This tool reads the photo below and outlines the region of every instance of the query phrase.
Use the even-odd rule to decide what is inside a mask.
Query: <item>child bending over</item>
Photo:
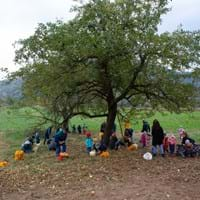
[[[118,149],[120,145],[124,146],[125,144],[117,138],[117,136],[115,132],[113,133],[112,134],[110,138],[110,142],[109,145],[110,149],[113,149],[118,150]]]
[[[172,134],[170,135],[169,135],[168,139],[169,147],[169,151],[172,156],[175,152],[176,142],[176,137]]]
[[[184,131],[182,135],[182,140],[181,144],[183,145],[183,151],[181,155],[184,157],[191,156],[192,158],[195,154],[194,145],[195,145],[195,141],[189,137],[188,138],[188,134]]]

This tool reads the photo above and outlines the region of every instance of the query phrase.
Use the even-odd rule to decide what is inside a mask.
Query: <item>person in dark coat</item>
[[[77,129],[79,134],[83,133],[82,132],[82,128],[81,125],[78,125]]]
[[[35,143],[38,144],[40,143],[40,136],[39,132],[36,132],[35,135]]]
[[[117,133],[112,133],[111,138],[110,136],[110,140],[109,147],[112,151],[113,149],[118,150],[119,146],[122,145],[120,146],[125,146],[125,144],[121,141],[119,140],[116,134]]]
[[[145,132],[150,133],[150,126],[148,122],[144,120],[143,121],[143,126],[141,132]]]
[[[48,149],[49,151],[53,151],[56,150],[56,144],[54,136],[53,138],[51,138],[47,141]]]
[[[24,152],[25,153],[29,153],[33,152],[33,138],[32,137],[28,137],[25,141],[21,146],[21,148]]]
[[[76,126],[74,124],[72,127],[72,132],[75,133],[76,133]]]
[[[158,146],[160,150],[160,154],[164,157],[163,141],[164,137],[164,133],[163,129],[160,125],[159,121],[155,119],[153,122],[152,130],[151,135],[152,133],[152,152],[153,156],[156,156],[157,152],[157,148]]]
[[[50,137],[52,130],[52,126],[51,126],[45,131],[44,140],[44,145],[46,144],[46,140],[47,142],[50,138]]]
[[[105,121],[101,124],[100,131],[101,132],[103,132],[104,134],[106,127],[106,122]]]

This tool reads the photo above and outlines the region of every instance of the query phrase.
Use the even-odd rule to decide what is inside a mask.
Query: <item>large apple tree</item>
[[[62,22],[42,24],[39,25],[34,35],[24,40],[19,41],[16,53],[16,61],[23,66],[16,74],[24,78],[26,87],[26,82],[32,83],[27,85],[27,90],[34,92],[35,95],[48,99],[49,93],[56,94],[60,99],[68,98],[69,91],[76,96],[71,99],[84,98],[79,111],[87,109],[88,115],[98,102],[99,114],[103,116],[107,116],[107,123],[104,140],[107,145],[120,103],[125,101],[129,106],[136,107],[159,109],[162,108],[172,111],[179,111],[184,108],[190,109],[194,107],[197,93],[194,84],[187,81],[192,74],[192,70],[199,67],[200,59],[200,31],[189,32],[180,28],[171,33],[167,32],[163,33],[158,33],[158,27],[161,22],[161,17],[169,11],[168,6],[168,0],[117,0],[113,1],[107,0],[90,0],[89,2],[75,8],[76,16],[72,21],[66,23]]]

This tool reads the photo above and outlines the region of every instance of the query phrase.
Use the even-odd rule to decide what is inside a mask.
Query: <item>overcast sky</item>
[[[43,23],[51,21],[52,22],[58,19],[68,20],[72,18],[73,14],[69,12],[72,5],[74,5],[74,0],[0,0],[0,67],[7,67],[11,72],[17,69],[13,61],[14,57],[14,49],[12,45],[16,40],[20,39],[25,38],[33,34],[36,27],[38,23],[43,22]],[[193,30],[200,29],[200,0],[172,0],[171,6],[173,10],[167,14],[163,19],[162,27],[160,27],[160,31],[173,31],[178,25],[182,24],[184,29]],[[0,78],[3,76],[0,74]]]

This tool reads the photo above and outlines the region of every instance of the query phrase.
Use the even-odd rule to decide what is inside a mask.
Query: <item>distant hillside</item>
[[[20,79],[16,79],[18,80],[9,81],[5,81],[7,80],[0,81],[0,99],[3,99],[9,97],[13,98],[18,99],[22,97],[22,80]]]
[[[16,80],[10,81],[4,80],[0,81],[0,99],[4,99],[10,97],[16,99],[20,99],[22,96],[22,83],[23,83],[22,79],[18,79]],[[195,84],[196,87],[200,88],[200,81],[193,83],[193,79],[191,78],[185,78],[184,81],[186,83],[191,83]],[[123,105],[127,103],[126,100]],[[200,100],[200,97],[199,98]]]

